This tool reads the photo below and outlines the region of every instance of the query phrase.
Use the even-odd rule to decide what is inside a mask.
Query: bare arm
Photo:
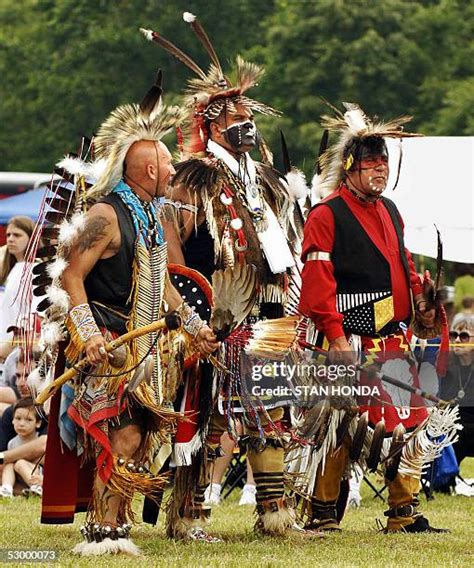
[[[62,276],[62,283],[63,287],[69,295],[72,307],[88,302],[84,286],[84,280],[99,259],[112,257],[117,251],[120,245],[120,234],[116,214],[112,207],[106,204],[95,204],[87,214],[86,227],[68,255],[68,265]]]
[[[42,435],[32,441],[24,444],[19,447],[4,452],[4,464],[13,463],[21,459],[24,459],[34,463],[45,454],[47,437],[46,435]]]
[[[179,210],[178,215],[179,235],[176,235],[180,243],[185,243],[189,238],[191,234],[195,229],[196,225],[200,225],[205,219],[205,214],[202,205],[202,201],[198,193],[194,192],[192,193],[182,185],[178,185],[169,189],[166,197],[173,201],[196,206],[198,210],[197,214],[184,208]]]
[[[167,244],[168,260],[169,263],[184,265],[186,264],[182,249],[182,244],[174,223],[171,221],[163,221],[162,225],[164,232],[165,239]]]
[[[120,246],[120,231],[117,218],[114,209],[109,205],[100,203],[93,206],[87,214],[86,227],[68,255],[68,265],[62,275],[62,285],[70,298],[71,308],[88,302],[84,284],[85,279],[96,263],[101,259],[109,258],[117,252]],[[86,356],[91,363],[99,363],[105,356],[98,351],[105,345],[104,338],[100,335],[95,335],[88,339],[85,345]]]
[[[173,221],[169,220],[163,222],[164,233],[167,244],[169,262],[184,265],[186,264],[182,249],[182,243],[186,242],[196,225],[196,213],[181,208],[178,215],[179,235],[176,224]],[[167,196],[171,200],[194,205],[200,208],[197,214],[197,222],[198,224],[204,221],[204,213],[201,208],[202,203],[198,195],[195,200],[183,186],[179,186],[171,189]],[[219,345],[213,332],[207,325],[203,325],[196,337],[196,341],[199,351],[204,355],[208,355],[217,349]],[[169,306],[170,310],[176,310],[183,302],[179,293],[174,287],[168,277],[166,284],[165,293],[165,299]]]

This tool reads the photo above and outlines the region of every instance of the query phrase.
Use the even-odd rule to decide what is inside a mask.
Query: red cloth
[[[109,430],[111,421],[125,411],[127,403],[123,397],[124,387],[123,381],[119,386],[116,393],[109,393],[107,385],[103,384],[96,388],[92,387],[91,391],[87,388],[79,398],[75,398],[67,411],[68,416],[76,425],[79,430],[83,430],[95,443],[98,450],[96,461],[97,471],[104,484],[108,483],[113,469],[113,457]],[[100,331],[112,340],[118,337],[119,333],[115,331],[109,331],[101,326]]]
[[[68,417],[95,442],[99,452],[96,459],[97,471],[102,481],[107,484],[111,476],[113,468],[113,456],[112,449],[109,437],[109,426],[108,421],[119,416],[126,409],[126,403],[122,397],[124,388],[122,383],[115,395],[109,396],[104,388],[94,400],[91,407],[89,402],[76,400],[67,410]],[[87,413],[87,419],[84,417]]]
[[[189,443],[197,432],[198,428],[197,419],[199,411],[199,397],[201,382],[201,375],[198,364],[186,370],[186,378],[185,387],[181,404],[181,410],[186,418],[186,420],[179,420],[175,434],[174,443]]]
[[[380,397],[365,399],[361,398],[359,409],[361,413],[367,410],[369,414],[369,423],[373,426],[384,418],[387,434],[392,433],[396,426],[402,422],[407,431],[413,430],[426,419],[428,415],[425,400],[420,396],[412,393],[409,397],[409,406],[403,406],[397,405],[397,400],[391,400],[389,385],[382,381],[370,379],[365,373],[361,372],[360,381],[361,385],[377,386],[380,392]],[[401,365],[405,365],[403,378],[395,377],[416,388],[420,388],[419,379],[416,367],[408,358],[410,348],[408,340],[400,333],[383,339],[362,338],[362,351],[366,353],[372,362],[381,365],[388,360],[399,360]],[[407,372],[411,375],[411,381],[408,380]],[[411,366],[407,370],[407,361]],[[382,373],[386,371],[382,367]]]
[[[343,317],[336,309],[336,285],[332,261],[313,261],[305,262],[308,254],[313,251],[332,252],[334,239],[335,221],[331,208],[320,205],[311,211],[305,224],[302,260],[305,264],[303,270],[300,303],[300,310],[314,322],[317,328],[325,334],[329,341],[345,335],[342,327]],[[366,203],[359,200],[342,184],[340,188],[322,202],[341,196],[373,242],[389,263],[394,304],[394,321],[401,321],[409,317],[411,312],[411,304],[409,290],[406,284],[406,277],[399,251],[397,235],[388,211],[380,199],[372,203]],[[421,283],[409,251],[405,249],[410,270],[410,282],[413,295],[422,293]]]
[[[45,457],[41,522],[48,524],[61,524],[74,522],[74,513],[87,511],[92,494],[94,475],[95,463],[89,462],[82,464],[75,450],[71,451],[65,445],[61,443],[58,423],[61,397],[61,392],[59,391],[52,397],[48,425],[47,445]],[[56,368],[55,378],[61,375],[64,369],[64,351],[61,349]]]

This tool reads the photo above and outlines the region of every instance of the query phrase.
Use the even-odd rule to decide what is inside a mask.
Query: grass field
[[[70,553],[71,548],[80,540],[79,527],[82,521],[82,514],[73,526],[48,526],[39,524],[39,500],[19,498],[0,501],[0,548],[53,549],[59,554],[59,566],[147,566],[186,567],[203,566],[252,567],[261,566],[290,568],[308,566],[375,566],[379,567],[474,566],[473,534],[474,498],[445,496],[436,494],[435,499],[429,502],[422,498],[422,508],[433,526],[449,528],[452,533],[445,535],[385,535],[377,533],[375,518],[383,519],[384,503],[374,499],[368,486],[363,484],[363,501],[361,509],[349,511],[343,520],[343,533],[330,535],[323,540],[256,538],[252,530],[254,521],[251,507],[238,507],[238,490],[223,504],[214,508],[210,532],[222,538],[225,542],[213,544],[173,542],[165,538],[162,524],[155,528],[141,524],[133,530],[134,540],[141,548],[146,556],[142,559],[130,559],[126,557],[102,557],[98,559],[79,559]],[[474,477],[474,459],[464,461],[461,473],[464,477]]]

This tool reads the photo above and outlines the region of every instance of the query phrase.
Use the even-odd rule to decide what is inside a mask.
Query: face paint
[[[382,155],[377,156],[370,156],[363,158],[360,162],[360,169],[374,169],[381,165],[385,165],[388,164],[388,156]]]
[[[221,131],[230,145],[236,149],[246,146],[254,147],[257,143],[258,139],[258,133],[255,124],[251,121],[247,120],[247,121],[236,123],[226,129]]]

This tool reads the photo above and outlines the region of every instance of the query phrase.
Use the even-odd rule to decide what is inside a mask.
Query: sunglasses
[[[459,332],[455,331],[451,331],[450,330],[449,335],[450,340],[455,341],[459,338],[460,342],[469,342],[471,335],[469,332],[465,331]]]

